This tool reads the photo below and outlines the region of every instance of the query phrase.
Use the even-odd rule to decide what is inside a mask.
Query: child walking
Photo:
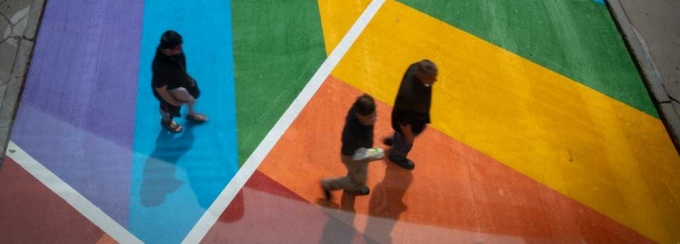
[[[325,199],[330,201],[332,196],[331,191],[342,189],[351,194],[358,195],[369,195],[370,189],[366,185],[368,163],[374,160],[381,159],[384,155],[384,151],[379,148],[373,148],[373,139],[374,125],[377,118],[375,102],[371,95],[363,94],[357,98],[348,112],[342,134],[341,161],[347,169],[347,175],[343,177],[323,179],[321,183]]]

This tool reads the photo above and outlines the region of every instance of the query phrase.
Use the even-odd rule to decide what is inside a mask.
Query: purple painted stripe
[[[47,1],[33,57],[11,138],[18,145],[122,225],[127,225],[137,88],[143,9],[143,1],[135,0],[96,1],[81,0]]]

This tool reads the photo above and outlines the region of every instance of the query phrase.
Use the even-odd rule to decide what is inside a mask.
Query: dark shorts
[[[171,117],[179,117],[181,116],[180,109],[181,111],[181,106],[175,106],[161,99],[159,99],[160,105],[160,109],[165,113],[169,113]]]

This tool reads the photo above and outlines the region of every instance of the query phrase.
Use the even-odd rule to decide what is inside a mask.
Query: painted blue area
[[[140,44],[142,28],[143,3],[135,0],[99,1],[71,0],[67,1],[47,1],[42,19],[16,119],[13,124],[12,140],[39,162],[121,225],[127,226],[130,186],[130,177],[134,131]]]
[[[129,210],[129,230],[146,243],[180,243],[238,170],[235,100],[230,1],[218,0],[179,0],[170,2],[162,0],[145,0],[144,11],[136,119],[130,205]],[[181,134],[171,134],[161,128],[157,100],[153,97],[151,87],[151,63],[162,33],[169,29],[175,30],[183,36],[188,71],[197,81],[201,90],[201,96],[197,104],[197,111],[207,114],[210,119],[207,123],[193,126],[183,119],[175,119],[186,128]]]
[[[593,1],[601,4],[605,4],[604,0],[593,0]]]

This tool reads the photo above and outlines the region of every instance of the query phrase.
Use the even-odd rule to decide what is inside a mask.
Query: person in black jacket
[[[384,154],[383,150],[379,148],[373,148],[373,139],[374,125],[377,119],[376,108],[374,100],[370,95],[364,94],[357,98],[348,112],[342,134],[341,161],[346,167],[348,172],[346,176],[332,179],[323,179],[321,183],[324,194],[325,200],[331,200],[331,191],[342,189],[346,190],[348,193],[358,195],[368,195],[370,190],[366,185],[368,162],[382,158]]]
[[[413,146],[414,142],[416,136],[423,132],[426,127],[430,122],[430,111],[432,95],[432,85],[437,81],[438,69],[436,65],[427,58],[418,62],[411,64],[406,71],[401,82],[392,112],[392,127],[395,131],[393,136],[385,140],[386,145],[392,146],[388,158],[390,161],[407,170],[412,170],[415,166],[414,162],[407,158],[407,157]]]
[[[208,118],[204,115],[196,112],[194,108],[196,101],[200,95],[200,91],[196,82],[186,71],[186,58],[182,50],[182,44],[183,40],[181,35],[174,31],[170,30],[163,33],[152,64],[152,87],[153,93],[160,103],[161,121],[161,125],[174,133],[178,133],[182,131],[182,126],[175,122],[172,118],[180,116],[180,109],[183,104],[187,104],[188,108],[187,119],[199,122],[205,122]]]

